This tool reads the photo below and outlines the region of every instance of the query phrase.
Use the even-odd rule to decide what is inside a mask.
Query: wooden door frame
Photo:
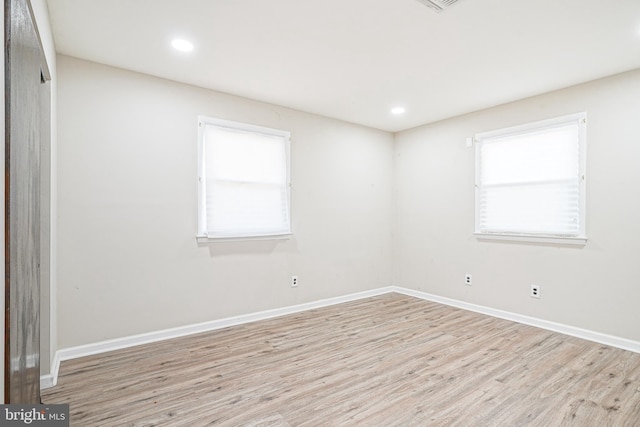
[[[40,356],[40,318],[41,279],[39,254],[41,249],[40,241],[42,237],[40,213],[44,210],[40,207],[42,199],[41,187],[46,190],[46,200],[50,199],[50,189],[41,185],[43,169],[38,159],[41,155],[45,146],[49,147],[51,142],[50,126],[51,112],[51,104],[42,101],[50,99],[50,85],[37,87],[35,78],[22,79],[21,69],[26,74],[37,75],[34,67],[40,67],[40,83],[47,83],[51,78],[32,7],[30,0],[5,0],[3,9],[4,36],[5,40],[4,61],[5,127],[4,132],[5,162],[5,204],[4,219],[5,247],[5,286],[4,349],[4,403],[40,403],[40,382],[39,360]],[[19,247],[20,238],[12,235],[21,229],[13,219],[13,225],[10,219],[24,213],[31,218],[30,208],[12,213],[11,209],[19,206],[30,206],[36,209],[33,219],[26,223],[35,225],[26,228],[36,241],[28,240],[32,245],[34,252],[27,250],[28,257],[23,259],[31,259],[26,264],[34,267],[27,267],[27,277],[35,278],[35,282],[29,279],[26,283],[35,283],[35,289],[31,286],[31,293],[27,295],[27,301],[36,301],[36,304],[27,304],[30,313],[35,313],[36,322],[20,330],[35,331],[29,335],[32,339],[23,342],[32,343],[26,347],[29,353],[28,357],[23,354],[26,367],[33,366],[26,362],[32,356],[35,360],[35,369],[26,369],[27,375],[18,378],[19,392],[15,396],[25,397],[24,389],[20,389],[23,379],[27,382],[29,401],[11,402],[11,383],[12,365],[10,312],[18,308],[11,306],[12,283],[16,281],[11,265],[18,271],[20,256],[16,255],[12,262],[11,243]],[[36,191],[31,190],[31,199],[27,198],[26,204],[11,206],[22,198],[11,194],[23,194],[24,187],[17,187],[22,184],[21,178],[29,182],[37,182]],[[18,141],[23,141],[32,151],[22,149],[13,154],[9,148],[21,147],[21,145],[12,147],[12,123],[21,121],[23,126],[16,127]],[[29,167],[26,174],[19,175],[20,165],[25,166],[18,161],[16,175],[12,175],[12,158],[14,154],[28,159],[25,164]],[[24,36],[25,48],[12,50],[12,37],[19,37]],[[48,238],[50,217],[46,214],[46,235]],[[30,130],[32,125],[37,127],[34,134],[24,132],[25,127]],[[40,122],[34,125],[28,120],[34,118]],[[31,81],[25,86],[20,86],[20,82]],[[33,117],[28,111],[37,111]],[[25,117],[18,113],[27,111]],[[29,98],[28,94],[32,94],[35,98]],[[12,226],[16,226],[16,231],[12,231]],[[23,68],[15,69],[16,65]],[[11,81],[15,77],[16,82]]]

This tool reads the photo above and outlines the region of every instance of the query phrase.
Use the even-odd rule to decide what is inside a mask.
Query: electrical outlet
[[[298,277],[295,275],[294,274],[291,278],[291,287],[297,287],[298,285]]]
[[[465,274],[465,284],[471,286],[472,284],[472,275],[470,274]]]
[[[536,285],[531,285],[531,289],[530,296],[534,298],[540,298],[540,290],[541,292],[540,286]]]

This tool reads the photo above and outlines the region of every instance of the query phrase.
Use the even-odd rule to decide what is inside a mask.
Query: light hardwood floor
[[[211,332],[63,362],[57,387],[43,391],[44,403],[70,403],[72,426],[201,426],[205,425],[248,426],[469,426],[640,426],[640,355],[551,332],[397,294],[380,296]]]

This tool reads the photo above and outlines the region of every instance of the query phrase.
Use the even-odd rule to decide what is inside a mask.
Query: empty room
[[[23,404],[50,413],[55,408],[71,426],[640,426],[640,274],[635,271],[640,237],[640,123],[640,2],[581,0],[323,0],[5,0],[4,268],[4,417]]]

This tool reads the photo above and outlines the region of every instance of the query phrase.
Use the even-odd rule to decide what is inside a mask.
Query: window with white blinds
[[[475,232],[481,236],[525,236],[562,239],[574,239],[579,243],[586,241],[585,232],[585,163],[586,113],[581,113],[476,135],[476,199]]]
[[[290,222],[289,147],[290,136],[289,132],[229,121],[199,116],[199,174],[198,178],[199,198],[198,238],[211,240],[222,239],[271,238],[287,236],[291,233]]]

